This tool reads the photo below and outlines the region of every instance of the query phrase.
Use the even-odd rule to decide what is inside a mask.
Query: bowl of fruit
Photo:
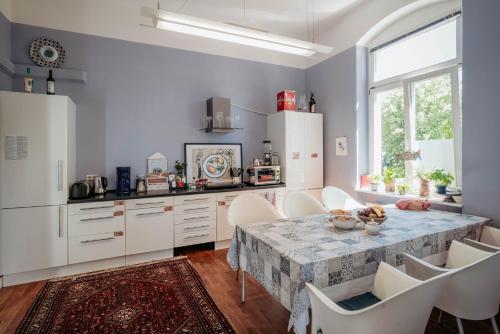
[[[376,205],[374,206],[368,207],[358,211],[357,215],[359,219],[366,223],[372,221],[376,223],[381,224],[387,220],[387,216],[386,216],[384,208],[380,206]]]

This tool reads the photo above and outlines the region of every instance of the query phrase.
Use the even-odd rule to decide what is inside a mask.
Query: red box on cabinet
[[[295,91],[287,90],[283,90],[277,94],[277,110],[278,112],[287,111],[295,111],[296,109],[296,93]]]

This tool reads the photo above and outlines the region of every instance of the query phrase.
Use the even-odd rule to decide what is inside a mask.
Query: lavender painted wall
[[[358,126],[362,131],[367,125],[367,93],[366,78],[366,64],[362,62],[366,57],[366,49],[353,47],[306,70],[306,86],[308,90],[313,91],[316,97],[319,112],[324,113],[324,146],[325,150],[324,171],[325,179],[324,184],[339,187],[354,195],[357,182],[357,175],[358,169],[366,173],[367,153],[366,133],[358,137]],[[336,137],[347,137],[348,156],[336,156],[335,149]],[[358,154],[363,155],[358,160]]]
[[[11,60],[11,24],[5,16],[0,11],[0,60]],[[0,90],[11,90],[12,86],[12,81],[11,77],[0,69]]]
[[[500,179],[499,175],[500,165],[500,127],[500,68],[499,64],[500,46],[499,40],[500,32],[500,1],[480,0],[463,0],[463,128],[463,190],[464,212],[493,218],[496,224],[500,227],[500,212],[497,207],[500,202]]]
[[[262,153],[262,140],[266,139],[266,116],[240,111],[241,119],[244,130],[229,134],[207,134],[200,132],[202,114],[206,113],[206,99],[215,96],[230,97],[233,103],[264,112],[271,113],[275,111],[276,92],[282,89],[291,89],[301,93],[305,92],[305,71],[291,68],[173,49],[18,24],[12,24],[12,58],[15,63],[30,64],[27,48],[30,41],[38,37],[46,36],[60,41],[67,51],[66,68],[80,69],[88,72],[87,84],[73,82],[57,81],[57,70],[55,74],[57,94],[68,95],[77,103],[77,173],[80,178],[88,173],[104,174],[114,180],[116,166],[132,166],[132,175],[145,174],[146,157],[158,150],[169,158],[169,169],[173,169],[174,160],[184,158],[183,146],[184,142],[237,142],[243,144],[244,164]],[[14,90],[22,89],[22,79],[17,77],[14,81]],[[44,81],[35,83],[37,92],[43,92]]]

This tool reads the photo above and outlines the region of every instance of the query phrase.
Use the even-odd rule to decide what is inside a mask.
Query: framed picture
[[[242,168],[242,144],[234,143],[185,143],[186,179],[188,183],[201,178],[206,178],[208,183],[233,183],[233,179],[230,173],[231,168]]]
[[[347,156],[347,137],[337,137],[336,140],[336,155],[339,156]]]

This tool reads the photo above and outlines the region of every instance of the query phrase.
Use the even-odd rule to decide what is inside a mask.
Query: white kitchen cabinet
[[[234,231],[234,227],[230,225],[227,218],[227,214],[231,203],[236,197],[247,192],[231,192],[227,193],[217,194],[217,241],[227,240],[232,238]]]
[[[74,264],[123,256],[125,251],[125,236],[123,231],[115,231],[117,232],[112,232],[89,235],[70,237],[68,242],[69,264]]]
[[[0,274],[4,275],[61,266],[67,265],[68,261],[67,256],[67,205],[60,205],[58,206],[48,206],[17,209],[8,209],[0,210]]]
[[[192,195],[176,196],[174,200],[175,226],[175,247],[181,247],[190,245],[216,241],[217,216],[216,215],[216,196],[212,194],[201,194],[199,195]]]
[[[140,209],[126,210],[126,255],[136,254],[156,251],[170,249],[174,248],[174,218],[172,206],[160,206],[156,207],[149,207],[145,209]]]
[[[314,113],[282,112],[270,115],[267,117],[267,137],[271,142],[273,152],[278,152],[280,159],[282,181],[284,181],[288,190],[299,190],[318,189],[323,187],[323,115]]]

